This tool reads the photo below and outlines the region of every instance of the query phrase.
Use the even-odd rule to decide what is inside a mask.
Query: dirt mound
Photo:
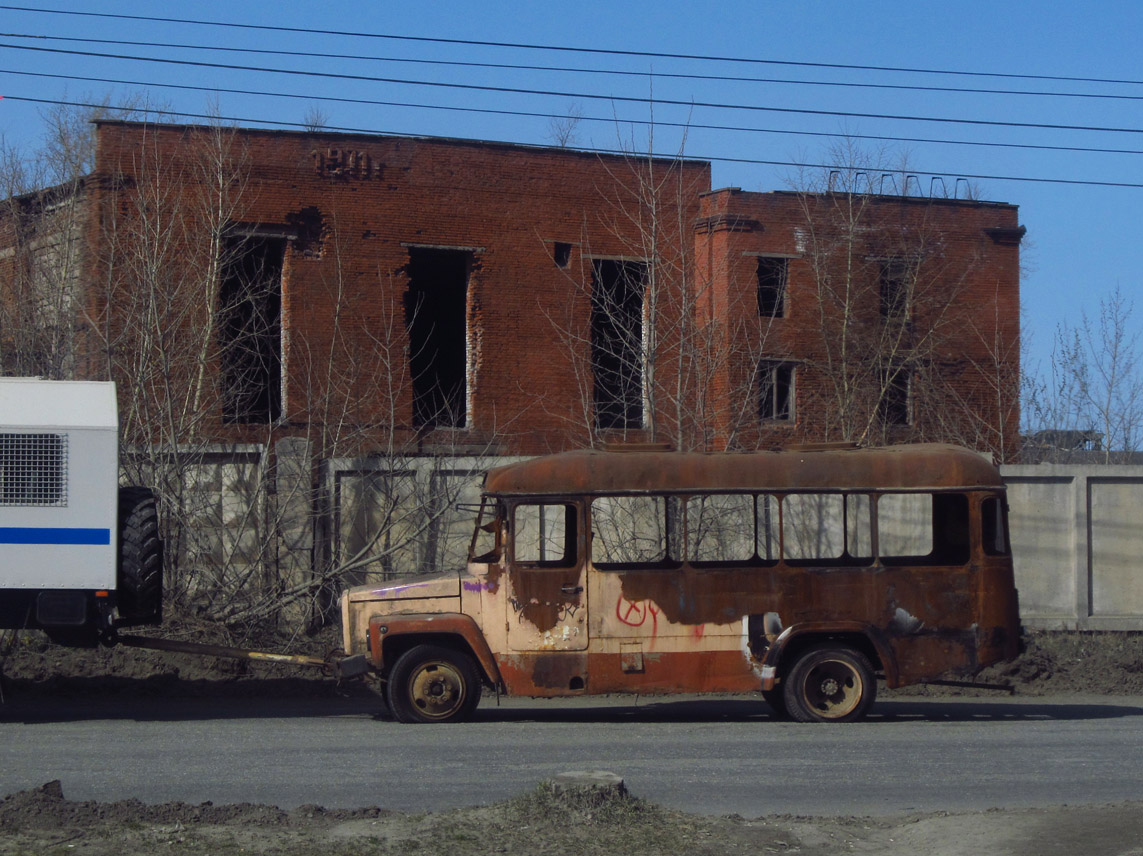
[[[209,801],[198,805],[176,802],[152,805],[134,799],[104,803],[89,801],[70,801],[65,798],[61,781],[55,780],[34,789],[13,794],[0,800],[0,829],[25,828],[57,829],[63,827],[85,828],[112,823],[237,825],[275,827],[297,823],[312,825],[314,821],[341,822],[382,817],[394,813],[377,807],[353,810],[330,810],[314,805],[304,805],[288,812],[272,806],[247,803],[216,805]]]
[[[127,693],[159,697],[175,696],[270,697],[328,695],[335,684],[318,669],[293,665],[148,650],[125,646],[86,648],[70,648],[52,643],[39,631],[0,634],[0,673],[5,685],[21,695],[84,696],[113,696]],[[238,637],[216,625],[183,621],[170,621],[161,628],[146,628],[145,636],[323,658],[342,648],[339,628],[326,628],[315,634],[291,634],[269,631]]]
[[[1017,688],[1018,692],[1031,695],[1071,693],[1116,695],[1143,695],[1143,634],[1122,632],[1051,632],[1039,631],[1025,636],[1024,650],[1015,660],[990,667],[982,671],[979,680],[1005,682]]]
[[[58,781],[0,799],[0,853],[65,853],[75,849],[91,856],[149,856],[154,853],[289,853],[293,856],[338,856],[342,854],[447,852],[452,856],[483,856],[490,853],[512,856],[571,852],[591,856],[646,856],[683,852],[700,856],[731,853],[799,853],[805,856],[831,856],[841,851],[907,856],[928,852],[959,856],[1001,851],[1016,856],[1050,856],[1075,853],[1137,853],[1143,825],[1140,803],[967,813],[941,813],[884,818],[827,818],[772,816],[749,820],[738,816],[702,817],[664,809],[621,790],[570,792],[547,783],[504,803],[431,814],[405,814],[373,808],[351,811],[331,811],[307,805],[290,812],[267,806],[169,803],[149,806],[134,800],[110,803],[68,802]]]
[[[1143,633],[1123,632],[1033,631],[1024,635],[1021,653],[1013,660],[986,667],[971,679],[976,682],[1011,687],[1016,694],[1034,696],[1069,694],[1094,695],[1143,695]],[[974,695],[992,691],[929,685],[916,685],[893,691],[889,694],[933,696]]]

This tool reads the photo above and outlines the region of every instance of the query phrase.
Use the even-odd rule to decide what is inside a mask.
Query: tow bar
[[[322,669],[326,675],[340,679],[357,677],[368,673],[372,669],[364,655],[346,655],[342,652],[334,652],[326,658],[258,651],[234,647],[131,635],[115,634],[112,643],[138,648],[237,659],[288,664]]]

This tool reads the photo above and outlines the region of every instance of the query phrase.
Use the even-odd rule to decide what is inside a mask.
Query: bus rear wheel
[[[859,720],[865,716],[875,700],[876,692],[876,679],[868,658],[860,652],[845,645],[826,644],[813,647],[803,652],[793,665],[782,684],[785,704],[789,717],[800,722],[847,722]]]

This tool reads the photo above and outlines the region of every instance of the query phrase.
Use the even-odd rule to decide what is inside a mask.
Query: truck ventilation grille
[[[67,434],[29,433],[0,433],[0,506],[65,506],[67,502],[67,469],[68,447]]]

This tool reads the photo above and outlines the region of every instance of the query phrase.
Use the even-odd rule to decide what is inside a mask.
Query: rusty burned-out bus
[[[351,589],[342,598],[346,651],[365,655],[380,678],[391,714],[403,722],[463,721],[475,710],[483,685],[509,695],[552,697],[609,693],[649,694],[759,691],[778,717],[804,721],[851,721],[865,716],[875,699],[878,674],[890,689],[956,672],[966,674],[1017,654],[1019,627],[1004,487],[997,468],[975,452],[948,445],[913,445],[884,448],[795,448],[768,452],[700,454],[653,451],[574,451],[489,470],[466,570],[459,573]]]

